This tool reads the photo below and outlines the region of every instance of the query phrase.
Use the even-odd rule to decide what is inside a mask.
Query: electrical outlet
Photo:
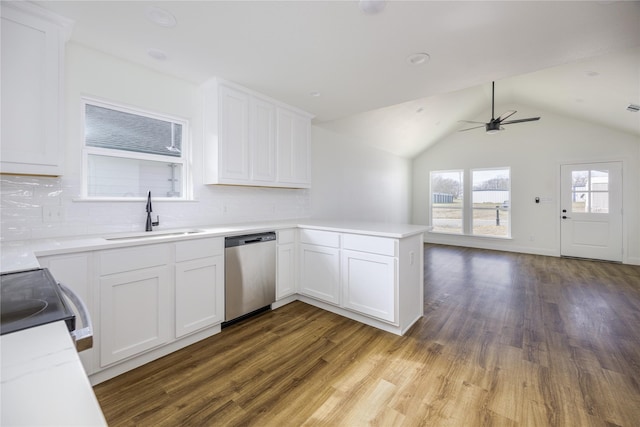
[[[61,206],[42,206],[43,212],[42,216],[45,223],[62,222],[63,220],[63,211]]]

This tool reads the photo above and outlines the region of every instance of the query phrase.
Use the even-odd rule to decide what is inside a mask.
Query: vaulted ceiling
[[[445,135],[460,128],[458,120],[475,118],[490,107],[491,81],[496,80],[496,104],[523,104],[591,121],[640,136],[640,114],[624,111],[630,103],[640,104],[640,1],[468,1],[387,1],[381,13],[365,14],[355,1],[42,1],[35,2],[75,21],[72,41],[198,84],[212,76],[222,77],[315,114],[315,124],[350,134],[368,144],[407,158],[415,155]],[[174,28],[158,25],[147,18],[153,5],[169,12],[177,19]],[[407,60],[414,53],[427,53],[430,59],[419,65]],[[158,49],[167,56],[163,61],[148,56],[149,49]]]

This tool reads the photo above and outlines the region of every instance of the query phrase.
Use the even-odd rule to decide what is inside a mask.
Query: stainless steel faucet
[[[151,218],[152,209],[151,198],[151,193],[149,190],[148,195],[146,209],[147,214],[146,227],[146,231],[148,232],[153,230],[153,226],[158,226],[159,224],[159,216],[157,216],[157,219],[154,223]]]

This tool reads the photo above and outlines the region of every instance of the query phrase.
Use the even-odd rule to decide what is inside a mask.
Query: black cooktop
[[[58,284],[47,268],[43,269],[35,269],[0,274],[0,335],[9,333],[62,320],[66,322],[69,331],[75,330],[75,316],[63,298]]]

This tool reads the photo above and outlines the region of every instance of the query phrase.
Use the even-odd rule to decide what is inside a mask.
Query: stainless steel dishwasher
[[[275,301],[276,257],[276,232],[265,232],[263,233],[229,237],[225,238],[225,321],[222,326],[227,326],[259,312],[270,309],[271,304]]]

